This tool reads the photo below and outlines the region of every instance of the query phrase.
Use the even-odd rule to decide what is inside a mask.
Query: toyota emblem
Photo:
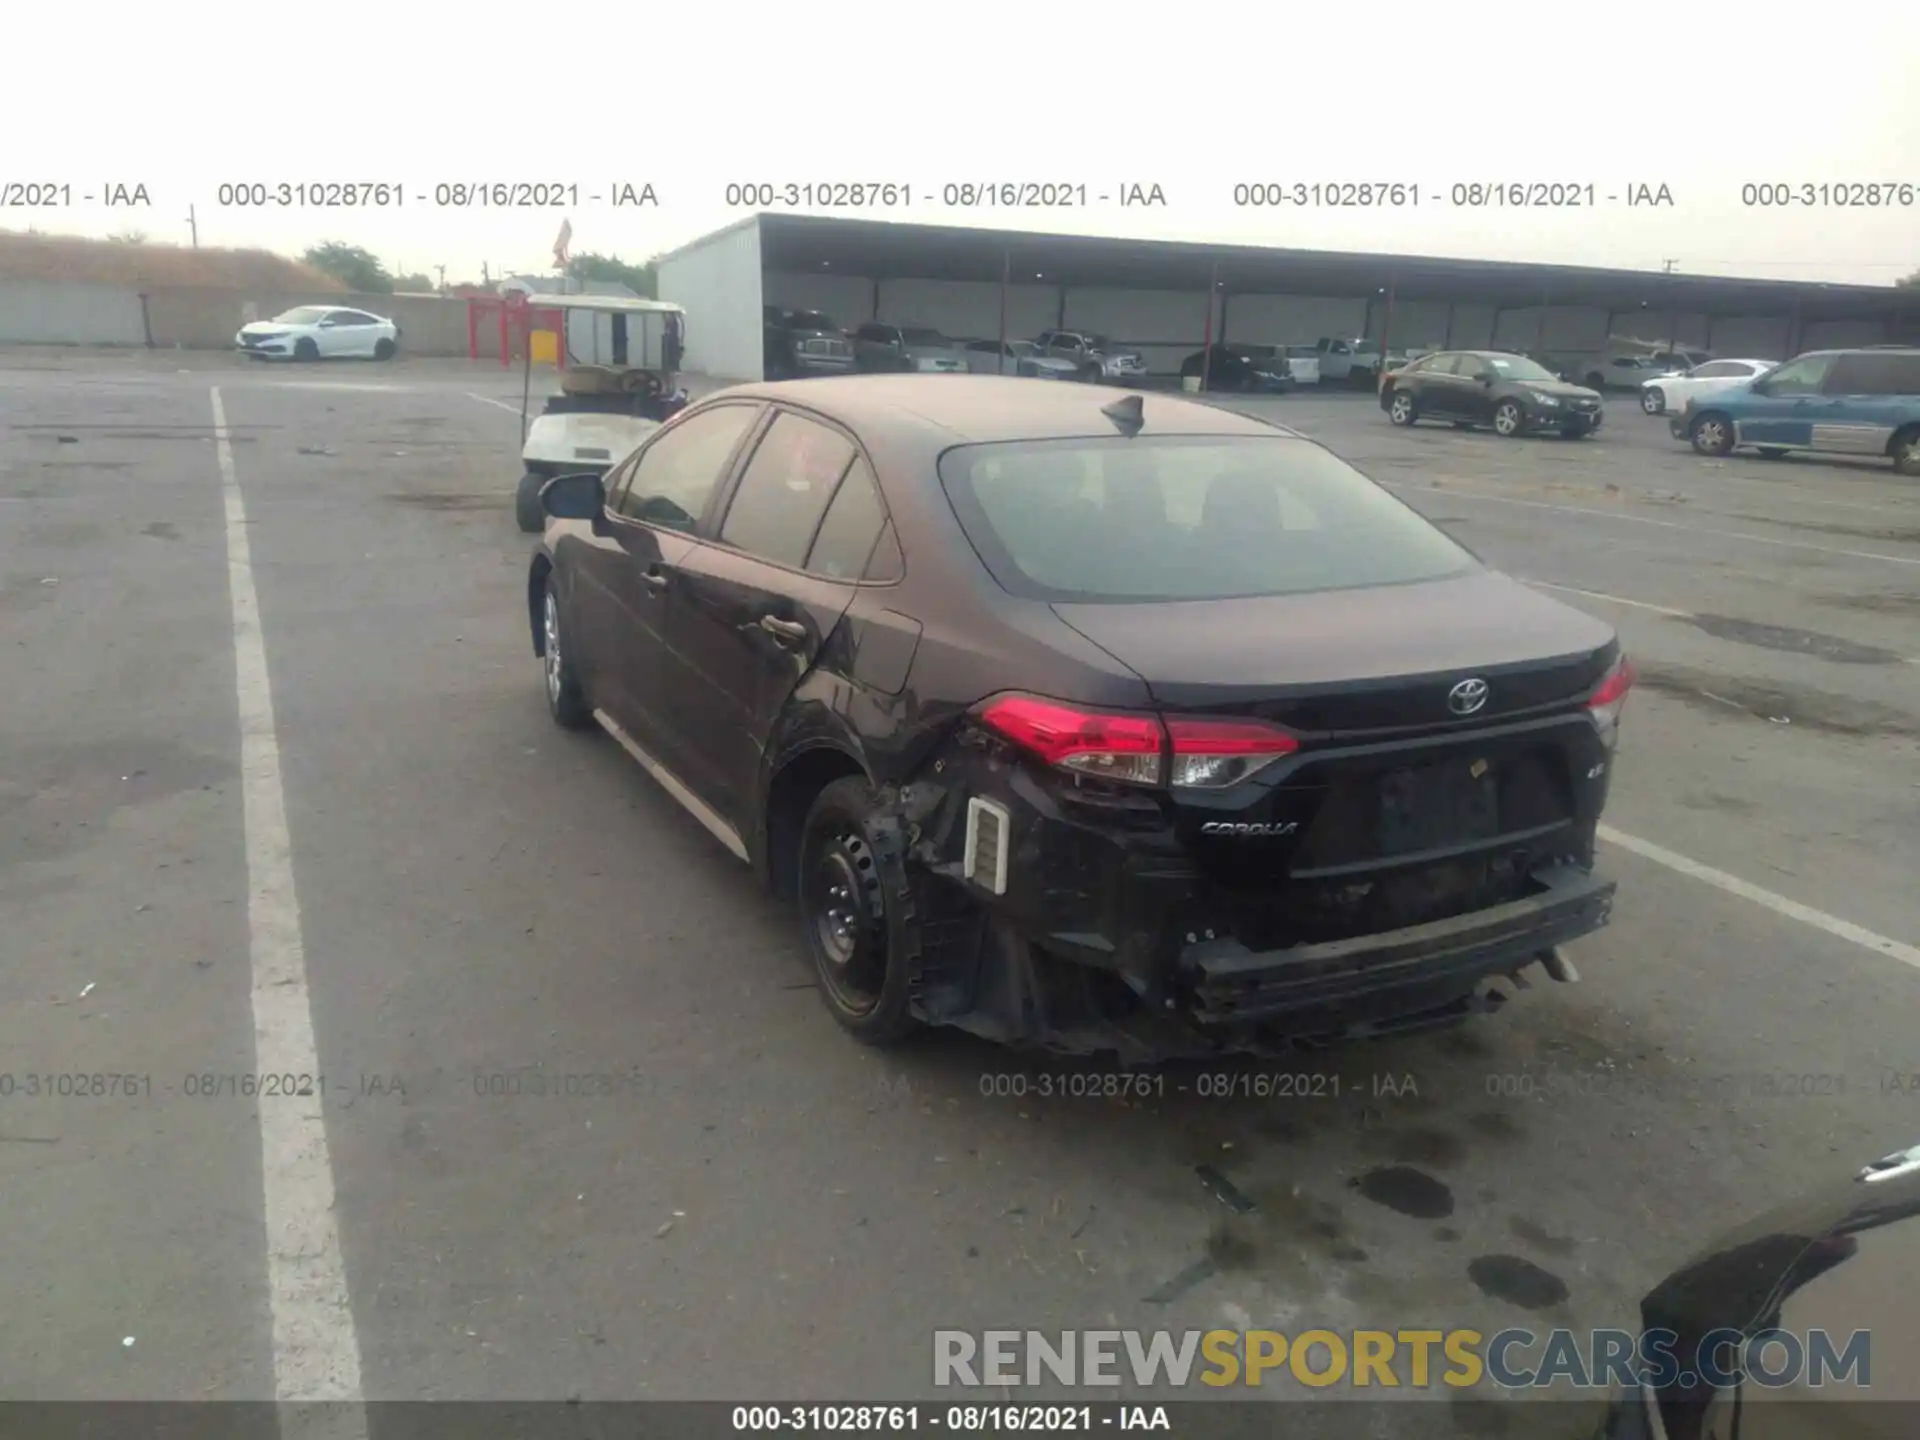
[[[1447,699],[1448,707],[1455,715],[1464,716],[1475,714],[1483,708],[1489,696],[1489,686],[1483,679],[1471,678],[1460,681],[1449,691]]]

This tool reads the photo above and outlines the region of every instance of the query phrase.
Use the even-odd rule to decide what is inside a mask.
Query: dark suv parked
[[[834,320],[822,312],[769,306],[763,308],[764,358],[765,374],[768,379],[783,379],[852,373],[854,361],[853,347]]]

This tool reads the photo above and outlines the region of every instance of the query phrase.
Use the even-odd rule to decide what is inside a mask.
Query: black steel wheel
[[[799,897],[803,936],[822,998],[837,1022],[865,1044],[882,1045],[898,1042],[919,1027],[909,1011],[908,976],[892,955],[885,888],[867,830],[875,799],[864,778],[850,777],[830,783],[815,800],[803,828],[800,849]]]

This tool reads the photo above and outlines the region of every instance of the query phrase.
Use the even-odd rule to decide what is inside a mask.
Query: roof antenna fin
[[[1102,408],[1101,413],[1112,421],[1116,428],[1127,438],[1135,437],[1144,426],[1143,397],[1136,393],[1127,395]]]

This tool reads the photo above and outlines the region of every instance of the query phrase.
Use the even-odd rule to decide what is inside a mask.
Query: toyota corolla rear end
[[[1120,1048],[1140,1058],[1255,1050],[1445,1022],[1491,1005],[1489,981],[1539,965],[1559,980],[1575,975],[1563,947],[1607,922],[1615,886],[1596,873],[1594,847],[1632,672],[1610,628],[1497,573],[1322,448],[1297,438],[1138,437],[1032,446],[975,446],[949,452],[941,472],[963,527],[1000,585],[1137,676],[1139,703],[1117,707],[1032,691],[992,693],[971,708],[952,758],[966,818],[952,827],[948,870],[992,921],[1025,1007],[982,1030],[1072,1049]],[[1046,472],[1084,477],[1055,514],[1034,495]]]

